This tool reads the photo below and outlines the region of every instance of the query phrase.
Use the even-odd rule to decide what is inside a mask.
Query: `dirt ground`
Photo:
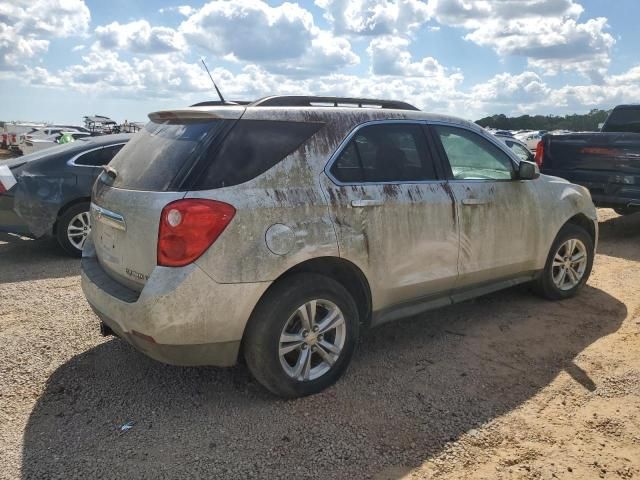
[[[205,478],[472,479],[619,479],[640,478],[640,214],[621,218],[609,210],[601,210],[601,242],[590,283],[575,299],[554,303],[539,299],[522,286],[376,329],[366,335],[345,378],[323,394],[294,401],[276,400],[252,380],[243,365],[230,369],[169,367],[148,359],[117,339],[99,337],[97,320],[81,294],[77,261],[63,257],[52,240],[34,241],[0,234],[0,479],[33,478]],[[132,429],[122,433],[119,426],[134,421]]]

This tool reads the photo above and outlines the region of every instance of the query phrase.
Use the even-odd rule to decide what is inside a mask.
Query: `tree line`
[[[610,111],[594,109],[586,114],[575,114],[563,116],[547,115],[548,116],[538,115],[524,115],[517,117],[508,117],[503,114],[498,114],[486,117],[476,121],[476,123],[484,127],[508,130],[548,130],[595,131],[599,130],[599,125],[605,121]]]

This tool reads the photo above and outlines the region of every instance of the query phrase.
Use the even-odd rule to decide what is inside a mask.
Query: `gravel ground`
[[[463,479],[468,478],[639,478],[640,466],[640,215],[620,217],[608,210],[601,210],[601,243],[590,283],[576,298],[558,303],[543,301],[520,287],[368,331],[345,378],[323,394],[295,401],[276,400],[252,380],[243,365],[230,369],[170,367],[151,361],[117,339],[103,339],[98,332],[98,322],[80,292],[77,260],[64,258],[52,240],[35,241],[0,234],[0,479],[31,478],[374,478],[378,479],[427,478]],[[135,422],[127,433],[118,428],[127,422]]]

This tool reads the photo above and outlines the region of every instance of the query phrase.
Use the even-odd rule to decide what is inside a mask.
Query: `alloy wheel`
[[[570,239],[559,246],[554,256],[552,267],[552,276],[555,286],[561,290],[565,291],[574,288],[582,279],[586,270],[588,257],[586,248],[583,242],[578,239]]]
[[[71,245],[81,251],[82,249],[91,229],[90,218],[89,212],[81,212],[74,216],[70,221],[67,227],[67,237]]]
[[[316,299],[307,302],[299,307],[287,320],[280,336],[279,345],[279,356],[281,365],[288,376],[299,381],[310,381],[318,378],[325,374],[331,369],[338,359],[344,346],[346,337],[346,327],[344,315],[338,306],[331,301],[320,299]]]

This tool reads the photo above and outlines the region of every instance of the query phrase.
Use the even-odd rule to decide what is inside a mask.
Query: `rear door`
[[[329,200],[330,213],[335,225],[341,256],[357,264],[366,274],[372,290],[374,311],[421,297],[448,292],[454,285],[457,275],[458,239],[455,205],[444,175],[427,141],[423,123],[407,121],[386,121],[363,125],[353,132],[329,163],[322,179],[323,187]]]
[[[460,251],[458,267],[459,274],[455,290],[520,276],[534,271],[541,220],[535,189],[535,180],[517,180],[516,163],[494,141],[466,127],[446,124],[435,124],[430,127],[435,141],[448,169],[449,182],[460,214]]]

